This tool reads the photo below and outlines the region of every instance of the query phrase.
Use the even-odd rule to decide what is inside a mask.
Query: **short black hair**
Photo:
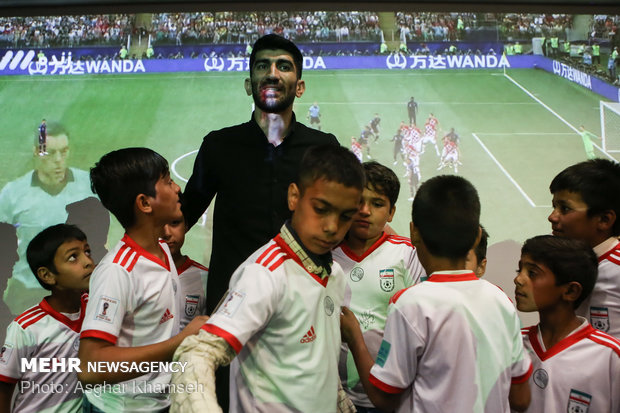
[[[366,188],[373,190],[378,193],[387,197],[390,202],[390,208],[394,207],[398,198],[400,187],[400,182],[396,174],[389,168],[375,161],[369,161],[362,164],[365,173],[366,183]]]
[[[412,220],[429,252],[433,255],[452,259],[465,258],[475,242],[479,231],[480,201],[476,190],[472,184],[464,178],[453,175],[440,175],[425,181],[420,187],[414,199],[412,207]]]
[[[38,277],[37,272],[38,268],[45,267],[56,275],[57,271],[54,262],[54,257],[59,247],[66,242],[75,240],[82,241],[86,241],[87,237],[77,226],[68,224],[59,224],[49,227],[37,234],[29,243],[26,252],[26,256],[29,267],[37,280],[42,287],[47,290],[52,290],[51,286],[45,283]]]
[[[486,230],[483,225],[480,225],[481,231],[481,237],[480,241],[474,250],[478,264],[484,259],[486,258],[487,252],[489,234]]]
[[[289,53],[293,59],[296,68],[297,78],[301,79],[302,75],[303,61],[303,55],[297,46],[291,41],[281,36],[274,34],[268,34],[261,37],[254,43],[250,57],[249,64],[250,76],[252,73],[257,53],[262,50],[273,50],[280,49]]]
[[[564,190],[579,194],[588,208],[587,213],[589,217],[602,213],[607,210],[613,210],[616,214],[616,220],[612,228],[612,235],[620,235],[620,164],[610,160],[599,158],[581,162],[568,167],[554,177],[549,187],[551,194]]]
[[[156,193],[155,185],[159,179],[169,174],[168,162],[159,154],[151,149],[139,147],[135,148],[126,148],[110,152],[101,158],[90,171],[91,189],[98,195],[101,202],[118,220],[125,230],[135,224],[134,203],[139,193],[154,197]]]
[[[354,187],[363,192],[365,181],[363,168],[357,157],[349,150],[345,147],[333,145],[321,145],[311,147],[305,152],[300,164],[298,178],[296,182],[302,195],[307,187],[311,186],[315,182],[320,179],[324,179],[344,185],[346,187]]]
[[[548,235],[541,235],[526,240],[521,250],[522,255],[527,254],[534,262],[543,264],[550,269],[555,278],[555,285],[562,285],[572,282],[578,282],[582,287],[582,292],[580,296],[574,303],[574,308],[578,307],[591,293],[596,282],[598,271],[598,258],[592,249],[585,241],[565,238]]]

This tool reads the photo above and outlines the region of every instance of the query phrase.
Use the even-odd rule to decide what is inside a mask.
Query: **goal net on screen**
[[[616,152],[620,152],[620,103],[615,103],[600,101],[600,115],[602,144],[604,151],[613,153]]]

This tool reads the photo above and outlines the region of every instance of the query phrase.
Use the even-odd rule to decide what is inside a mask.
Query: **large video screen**
[[[174,180],[183,188],[191,174],[195,156],[204,136],[210,131],[248,121],[254,104],[243,88],[248,72],[247,51],[261,34],[276,33],[294,40],[304,52],[305,93],[294,102],[296,119],[310,125],[310,106],[319,105],[321,130],[333,133],[343,146],[356,148],[361,136],[372,131],[360,153],[363,161],[373,159],[393,169],[400,178],[401,188],[392,229],[408,237],[412,198],[419,183],[437,174],[458,174],[470,180],[478,189],[482,204],[482,222],[490,235],[487,276],[510,294],[521,243],[531,236],[550,233],[551,196],[548,183],[564,168],[589,157],[581,135],[589,130],[594,156],[617,160],[620,147],[620,116],[617,74],[607,61],[619,38],[615,34],[619,16],[562,14],[389,12],[361,11],[351,12],[318,11],[154,13],[0,18],[0,91],[2,160],[0,178],[0,221],[9,224],[2,227],[2,327],[45,295],[25,262],[25,249],[30,239],[43,228],[59,222],[76,222],[87,233],[97,260],[124,235],[122,227],[92,197],[87,172],[103,154],[119,148],[141,146],[152,148],[168,160]],[[211,206],[188,234],[183,253],[208,266],[211,249]],[[399,146],[403,134],[419,135],[421,152],[413,167]],[[49,139],[43,151],[38,144],[39,129],[45,118]],[[418,107],[412,119],[407,105],[413,100]],[[379,118],[378,126],[366,128],[374,118]],[[435,119],[436,128],[427,129],[429,119]],[[457,150],[446,147],[448,141],[456,142]]]

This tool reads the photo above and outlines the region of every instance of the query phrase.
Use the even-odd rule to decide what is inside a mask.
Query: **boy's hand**
[[[340,324],[342,341],[343,341],[350,345],[357,340],[361,339],[362,334],[360,326],[358,321],[355,315],[346,307],[341,307]]]
[[[197,334],[209,318],[209,316],[205,315],[199,315],[194,318],[181,332],[180,334],[184,337]]]

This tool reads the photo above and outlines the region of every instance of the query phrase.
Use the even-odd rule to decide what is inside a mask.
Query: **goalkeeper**
[[[579,126],[579,133],[583,141],[584,148],[588,159],[592,159],[596,158],[594,152],[594,148],[593,139],[600,139],[599,137],[592,133],[586,130],[584,125]]]

